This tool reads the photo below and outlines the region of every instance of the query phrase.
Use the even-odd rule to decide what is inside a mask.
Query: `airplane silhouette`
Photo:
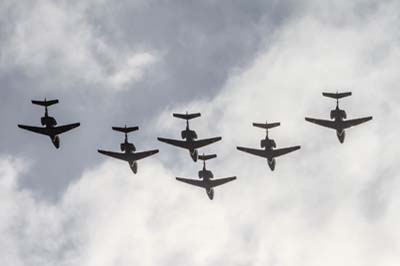
[[[264,123],[253,123],[253,126],[260,128],[266,129],[266,138],[261,140],[260,145],[262,149],[255,149],[243,147],[237,147],[238,150],[258,156],[262,157],[266,159],[271,170],[274,171],[276,163],[275,158],[289,153],[300,149],[300,146],[296,146],[278,149],[276,149],[276,143],[274,139],[270,139],[268,135],[268,130],[275,127],[280,126],[280,123]]]
[[[188,179],[179,177],[176,177],[176,180],[192,185],[200,187],[205,189],[208,196],[210,200],[213,200],[214,196],[214,187],[219,186],[234,180],[236,179],[236,176],[224,178],[216,179],[212,179],[214,178],[213,173],[209,170],[206,169],[206,160],[213,159],[211,158],[215,158],[218,156],[216,154],[206,155],[202,155],[198,156],[198,159],[203,160],[203,169],[198,172],[198,175],[201,180]]]
[[[200,113],[184,114],[180,114],[174,113],[173,116],[174,117],[186,120],[186,129],[181,132],[181,136],[184,141],[172,139],[163,138],[159,137],[158,140],[165,143],[182,148],[189,150],[190,155],[194,162],[196,162],[198,158],[198,153],[197,149],[208,145],[218,141],[222,139],[221,137],[217,137],[205,139],[196,140],[197,138],[197,133],[193,130],[190,129],[189,124],[189,120],[202,116]]]
[[[337,137],[340,143],[343,143],[345,139],[345,129],[364,123],[368,121],[372,120],[372,116],[349,120],[345,120],[347,117],[346,111],[339,108],[339,99],[353,95],[351,92],[337,93],[339,92],[333,93],[328,93],[324,92],[322,95],[331,98],[336,99],[336,108],[333,110],[331,110],[330,117],[334,121],[328,120],[324,120],[306,117],[305,120],[318,125],[336,130]]]
[[[120,132],[125,133],[125,138],[124,142],[120,144],[120,148],[123,153],[108,151],[102,150],[98,150],[98,152],[104,155],[112,157],[118,159],[123,160],[128,162],[130,167],[134,174],[136,174],[138,169],[137,161],[145,158],[159,152],[159,150],[152,150],[141,152],[135,152],[136,148],[134,144],[128,142],[128,133],[139,130],[139,127],[126,127],[126,124],[125,127],[112,127],[113,130]]]
[[[75,123],[61,126],[57,126],[57,122],[55,118],[48,115],[48,107],[55,104],[59,103],[58,99],[47,101],[45,98],[44,101],[40,101],[32,100],[32,104],[46,107],[45,108],[45,112],[44,117],[41,118],[41,123],[43,127],[39,127],[23,125],[18,125],[19,128],[43,135],[49,136],[52,142],[57,149],[60,147],[60,140],[59,135],[80,126],[80,123]]]

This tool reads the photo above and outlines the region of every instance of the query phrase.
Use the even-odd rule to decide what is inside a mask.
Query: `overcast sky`
[[[393,266],[400,262],[400,184],[398,170],[400,152],[398,148],[400,85],[400,2],[396,1],[242,1],[180,1],[150,0],[120,1],[102,0],[54,1],[2,0],[0,4],[0,121],[0,265],[86,265],[90,266],[161,265],[228,265],[247,266],[332,265]],[[175,181],[175,176],[196,177],[201,164],[192,162],[187,152],[158,142],[157,137],[178,138],[185,122],[173,119],[171,112],[202,112],[202,116],[190,123],[200,137],[223,136],[222,141],[201,150],[219,155],[207,165],[217,177],[236,175],[239,179],[216,189],[214,201],[210,201],[203,190]],[[353,91],[353,96],[340,101],[349,118],[373,115],[373,121],[348,130],[344,145],[338,142],[335,132],[304,122],[304,116],[328,118],[335,101],[321,97],[321,91]],[[17,129],[17,123],[39,125],[43,109],[30,104],[30,99],[59,98],[60,103],[48,110],[61,124],[81,121],[81,127],[61,136],[61,149],[55,150],[48,138]],[[276,171],[270,171],[265,160],[235,151],[237,145],[257,148],[265,132],[250,125],[260,121],[280,121],[282,125],[269,133],[279,147],[302,145],[301,150],[277,159]],[[129,137],[139,150],[158,148],[161,153],[139,162],[139,174],[133,175],[127,164],[98,154],[97,149],[118,150],[123,136],[110,128],[126,124],[141,128]]]

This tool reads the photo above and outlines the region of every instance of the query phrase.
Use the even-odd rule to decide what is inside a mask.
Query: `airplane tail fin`
[[[280,126],[280,122],[273,123],[269,123],[265,122],[267,123],[253,123],[253,126],[256,127],[266,129],[268,129]]]
[[[212,159],[217,157],[217,156],[216,154],[212,154],[208,155],[202,154],[204,155],[199,155],[198,158],[199,160],[203,160],[204,161]]]
[[[187,113],[185,114],[173,113],[173,117],[179,118],[181,119],[190,120],[201,116],[201,114],[199,113],[193,113],[189,114]]]
[[[59,103],[59,101],[57,99],[48,101],[45,99],[44,101],[34,100],[31,101],[32,103],[33,104],[46,107]]]
[[[338,99],[336,100],[346,97],[351,96],[352,94],[351,92],[337,93],[339,92],[334,93],[330,93],[324,92],[322,94],[323,96],[335,99]]]
[[[124,126],[126,127],[112,127],[113,130],[124,133],[128,133],[139,130],[139,127],[135,126],[136,127],[128,127]]]

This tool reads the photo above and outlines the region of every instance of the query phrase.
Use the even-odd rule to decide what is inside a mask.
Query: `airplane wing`
[[[61,134],[79,126],[80,126],[80,123],[76,123],[72,124],[50,128],[44,127],[38,127],[23,125],[18,125],[19,128],[34,132],[40,134],[41,134],[49,136],[53,136]]]
[[[326,120],[310,118],[306,117],[305,120],[312,123],[325,127],[337,130],[337,126],[335,122],[330,120]]]
[[[177,177],[176,180],[192,185],[204,188],[211,188],[225,184],[236,179],[235,175],[234,177],[223,178],[219,179],[212,179],[207,182],[200,180],[189,179]]]
[[[268,155],[266,151],[264,150],[259,149],[255,149],[243,147],[237,147],[237,149],[244,152],[249,153],[253,155],[259,156],[264,158],[268,158]]]
[[[214,187],[219,186],[232,181],[236,179],[236,176],[234,176],[232,177],[223,178],[217,179],[213,179],[209,180],[209,187]]]
[[[259,156],[265,158],[273,158],[281,156],[294,151],[300,149],[300,146],[295,146],[291,147],[279,149],[275,149],[275,150],[268,151],[261,149],[255,149],[243,147],[237,147],[238,150],[249,153],[253,155]]]
[[[272,150],[271,153],[273,158],[281,156],[297,150],[300,149],[300,146],[292,146],[294,147],[289,147],[285,148],[277,149]]]
[[[199,140],[196,140],[192,142],[190,142],[179,140],[170,139],[162,138],[158,138],[159,141],[164,142],[168,144],[176,146],[187,149],[197,149],[205,146],[218,141],[222,139],[221,137],[217,137],[213,138]]]
[[[187,179],[185,178],[176,177],[176,180],[192,185],[204,188],[208,188],[207,183],[202,180]]]
[[[213,138],[197,140],[193,142],[192,142],[194,149],[200,148],[216,142],[221,140],[223,138],[219,137],[215,137]]]
[[[159,141],[175,146],[183,148],[188,149],[190,148],[187,142],[185,141],[171,139],[161,138],[157,138]]]
[[[61,126],[57,126],[52,128],[49,128],[53,135],[58,135],[66,132],[80,126],[80,123],[73,123],[75,124],[70,124]]]
[[[343,127],[344,129],[352,127],[363,123],[368,121],[372,120],[372,119],[371,115],[370,117],[367,117],[356,119],[347,120],[342,122],[344,126]]]
[[[35,133],[41,134],[49,136],[51,135],[49,128],[43,127],[38,127],[23,125],[18,125],[19,128],[26,130],[31,131]]]
[[[99,153],[118,159],[130,162],[140,160],[157,153],[160,152],[157,150],[153,150],[141,152],[134,153],[130,154],[115,152],[108,151],[102,150],[98,150]]]

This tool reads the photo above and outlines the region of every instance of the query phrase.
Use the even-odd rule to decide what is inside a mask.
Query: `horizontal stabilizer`
[[[190,114],[186,113],[186,114],[173,113],[173,117],[179,118],[181,119],[190,120],[201,116],[201,114],[199,113],[194,113]]]
[[[337,93],[339,92],[335,93],[329,93],[323,92],[322,94],[323,96],[335,99],[339,99],[350,96],[353,94],[351,92]]]
[[[57,99],[48,101],[45,99],[44,101],[32,100],[32,104],[38,105],[46,107],[59,103],[59,101]]]
[[[261,128],[268,129],[280,126],[280,123],[278,122],[274,123],[253,123],[253,126],[256,127]]]
[[[202,154],[204,155],[199,155],[198,158],[199,160],[203,160],[204,161],[212,159],[217,157],[217,155],[215,154],[206,155]]]
[[[112,127],[113,130],[125,133],[134,132],[132,131],[136,131],[140,128],[136,126],[134,127],[128,127],[124,126],[126,127]]]

